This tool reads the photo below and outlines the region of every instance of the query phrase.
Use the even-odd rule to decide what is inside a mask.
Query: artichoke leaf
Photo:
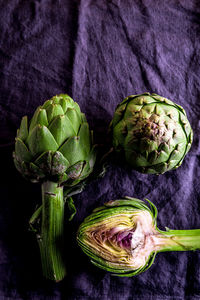
[[[80,138],[80,147],[85,150],[85,155],[87,156],[89,154],[91,147],[91,138],[89,128],[89,126],[87,122],[85,122],[81,124],[80,129],[78,133],[78,135]]]
[[[67,170],[67,169],[70,165],[69,161],[65,158],[61,152],[57,151],[53,154],[52,158],[51,173],[53,175],[59,174],[57,175],[62,174]]]
[[[35,126],[41,124],[39,125],[43,125],[47,127],[48,125],[48,123],[46,111],[44,108],[43,110],[41,106],[37,111],[37,113],[36,113],[31,121],[30,127],[29,129],[30,133],[31,131]]]
[[[66,115],[60,115],[56,117],[55,117],[48,128],[54,137],[58,145],[63,145],[61,144],[69,138],[69,137],[74,136],[76,135],[75,131],[71,124],[71,123]]]
[[[21,161],[30,162],[32,158],[32,156],[26,145],[24,143],[20,138],[16,138],[15,147],[15,155],[19,161]]]
[[[60,152],[66,157],[70,164],[70,165],[74,165],[76,162],[80,161],[84,161],[86,158],[84,148],[83,150],[80,146],[80,137],[76,136],[70,138],[59,148],[59,152]]]
[[[69,168],[66,173],[68,176],[70,178],[74,180],[80,177],[82,173],[83,167],[84,169],[85,161],[80,161],[78,162]]]
[[[24,116],[22,119],[19,130],[17,136],[19,138],[23,141],[25,141],[27,139],[28,135],[28,120],[27,116]]]
[[[36,125],[36,122],[38,114],[41,109],[41,106],[39,106],[36,110],[30,122],[29,130],[29,134]]]
[[[52,151],[45,151],[47,152],[43,152],[34,162],[34,166],[35,165],[39,168],[43,170],[43,172],[49,175],[51,172],[52,156]]]
[[[50,123],[56,116],[60,115],[64,115],[64,112],[61,106],[62,105],[52,103],[51,105],[50,103],[49,107],[48,105],[46,109],[48,121]]]
[[[37,125],[31,132],[27,140],[27,143],[32,154],[33,155],[37,155],[43,152],[50,151],[55,151],[58,149],[58,145],[55,140],[53,136],[46,126]]]
[[[72,126],[73,127],[76,134],[77,136],[79,128],[80,127],[80,123],[81,121],[80,116],[74,108],[68,108],[66,112],[66,115],[70,121]]]

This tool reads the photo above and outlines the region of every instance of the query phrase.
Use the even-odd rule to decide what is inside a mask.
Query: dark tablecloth
[[[128,195],[142,199],[146,197],[152,200],[159,209],[158,226],[162,229],[166,227],[177,229],[200,228],[200,147],[199,143],[200,125],[200,2],[196,0],[171,0],[167,1],[153,0],[129,0],[119,1],[94,0],[74,1],[54,0],[16,1],[0,1],[0,116],[1,126],[0,137],[1,141],[0,222],[0,299],[104,299],[123,300],[134,299],[200,299],[200,252],[166,253],[158,254],[154,264],[147,272],[132,278],[118,278],[96,268],[81,251],[76,244],[75,235],[79,224],[93,209],[106,201]],[[15,169],[12,159],[12,153],[14,146],[14,138],[22,116],[26,115],[30,118],[36,107],[55,94],[68,93],[78,102],[100,142],[105,140],[108,125],[112,118],[116,105],[129,95],[146,92],[145,91],[157,93],[174,101],[184,107],[194,131],[194,140],[191,150],[179,169],[160,175],[144,175],[116,165],[111,166],[104,178],[96,180],[86,187],[84,192],[74,197],[78,212],[71,224],[66,223],[66,249],[68,273],[66,278],[58,284],[47,281],[42,278],[38,246],[33,235],[28,230],[28,221],[36,206],[41,201],[40,187],[25,181]]]

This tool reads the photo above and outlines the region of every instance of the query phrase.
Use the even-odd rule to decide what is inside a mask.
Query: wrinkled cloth
[[[107,201],[127,195],[142,199],[147,198],[154,202],[158,209],[158,227],[163,230],[166,226],[172,229],[187,229],[200,228],[200,146],[199,142],[200,130],[200,2],[195,0],[166,1],[132,0],[118,1],[95,0],[69,1],[34,0],[30,1],[0,1],[0,120],[1,124],[0,139],[1,178],[0,187],[1,194],[0,209],[0,299],[56,300],[61,299],[94,299],[137,300],[200,299],[200,252],[164,253],[158,254],[152,267],[143,274],[130,278],[115,277],[93,266],[77,245],[75,236],[78,226],[93,209]],[[78,213],[71,223],[66,222],[65,241],[68,276],[58,284],[45,280],[42,276],[39,251],[35,237],[28,229],[28,220],[41,201],[40,186],[24,180],[14,167],[12,157],[15,136],[22,116],[26,115],[30,118],[38,105],[42,104],[45,100],[59,93],[67,93],[77,101],[85,114],[99,143],[105,143],[108,127],[116,107],[127,95],[154,92],[170,99],[184,107],[194,132],[194,140],[192,146],[181,167],[176,170],[158,176],[141,174],[118,165],[110,165],[105,176],[90,183],[82,193],[74,197]]]

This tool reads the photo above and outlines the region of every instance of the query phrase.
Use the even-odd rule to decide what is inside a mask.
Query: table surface
[[[199,142],[200,124],[200,8],[199,1],[193,0],[170,1],[146,0],[105,1],[107,0],[57,1],[23,1],[0,1],[0,119],[1,123],[0,140],[1,179],[0,184],[1,195],[0,208],[0,299],[52,299],[135,299],[200,299],[200,252],[166,253],[158,254],[152,267],[146,272],[133,278],[122,278],[114,277],[92,265],[76,244],[75,236],[78,226],[93,209],[107,201],[127,195],[143,199],[150,198],[158,208],[158,225],[161,230],[167,227],[177,229],[200,228],[200,146]],[[12,157],[16,132],[22,116],[26,115],[30,118],[37,106],[54,95],[61,93],[68,93],[78,102],[99,142],[103,142],[116,106],[127,95],[154,92],[170,99],[184,107],[194,132],[194,140],[191,149],[180,168],[159,176],[141,174],[121,166],[111,165],[104,177],[89,184],[82,193],[74,197],[78,213],[71,223],[66,222],[65,238],[68,276],[58,284],[42,279],[39,252],[34,236],[28,230],[28,221],[36,206],[41,201],[40,186],[24,180],[14,167]]]

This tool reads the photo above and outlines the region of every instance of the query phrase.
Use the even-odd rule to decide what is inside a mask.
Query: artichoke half
[[[127,277],[137,275],[147,270],[153,263],[156,253],[168,251],[183,251],[200,249],[200,229],[188,230],[173,230],[161,231],[156,227],[157,210],[153,203],[147,199],[149,206],[143,201],[135,198],[125,197],[125,199],[111,201],[94,210],[91,215],[86,218],[80,226],[77,235],[77,240],[79,245],[82,249],[90,258],[93,264],[102,269],[109,271],[118,276]]]
[[[46,101],[43,105],[38,107],[29,123],[27,116],[22,118],[21,124],[18,130],[15,144],[14,159],[15,166],[24,177],[33,182],[39,182],[42,186],[42,205],[35,213],[31,219],[31,223],[38,223],[41,218],[41,228],[37,234],[38,241],[40,248],[44,275],[48,278],[58,281],[62,279],[66,272],[61,250],[63,242],[63,231],[64,203],[63,188],[66,197],[80,190],[80,186],[92,171],[96,157],[96,151],[92,139],[92,135],[84,114],[80,110],[79,106],[75,101],[67,95],[61,94]]]
[[[140,95],[131,95],[126,98],[117,106],[111,125],[113,144],[114,149],[119,156],[124,158],[131,167],[139,172],[153,174],[160,174],[180,166],[186,154],[189,150],[191,146],[193,135],[191,127],[184,110],[181,106],[176,104],[168,99],[155,94],[144,93]]]

